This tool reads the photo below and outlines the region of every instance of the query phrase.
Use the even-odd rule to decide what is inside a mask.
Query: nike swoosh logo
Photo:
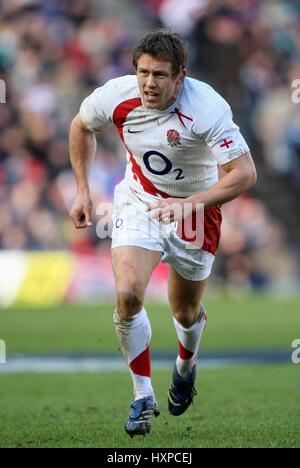
[[[132,133],[139,133],[144,131],[142,130],[138,131],[134,131],[129,128],[128,131],[128,133],[134,134]]]

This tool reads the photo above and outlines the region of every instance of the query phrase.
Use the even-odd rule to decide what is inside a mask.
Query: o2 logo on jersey
[[[169,174],[173,171],[174,173],[178,173],[175,179],[176,180],[184,179],[183,173],[182,169],[178,168],[174,169],[172,163],[166,156],[161,153],[157,151],[152,150],[145,153],[143,157],[144,164],[148,171],[155,175],[163,176]],[[151,164],[151,157],[156,157],[160,159],[165,165],[164,169],[159,170],[158,169],[153,167],[153,160]]]

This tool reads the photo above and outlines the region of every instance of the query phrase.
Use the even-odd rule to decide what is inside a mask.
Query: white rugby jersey
[[[209,188],[218,180],[217,165],[227,163],[247,153],[249,149],[237,126],[233,121],[230,106],[211,86],[191,78],[185,78],[176,101],[166,110],[155,110],[144,107],[141,100],[136,75],[129,75],[108,81],[105,85],[97,89],[83,101],[80,110],[80,117],[91,131],[100,132],[110,125],[115,124],[127,149],[127,167],[125,176],[130,187],[140,192],[145,192],[158,197],[186,197]]]

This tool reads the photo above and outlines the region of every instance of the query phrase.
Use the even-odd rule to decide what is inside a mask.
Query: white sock
[[[113,317],[115,323],[117,336],[124,355],[128,363],[134,386],[134,394],[135,400],[148,396],[154,396],[154,392],[151,383],[151,374],[150,351],[149,346],[151,338],[151,326],[145,308],[143,308],[140,312],[131,318],[122,320],[116,310]]]
[[[190,374],[193,368],[197,363],[198,351],[202,335],[206,324],[207,318],[204,308],[201,305],[200,314],[198,320],[189,328],[184,328],[173,316],[174,323],[176,330],[179,342],[179,353],[176,362],[178,372],[183,378],[187,378]]]

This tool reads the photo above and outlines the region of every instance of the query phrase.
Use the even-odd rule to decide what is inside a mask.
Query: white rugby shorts
[[[176,232],[177,227],[176,223],[164,224],[152,219],[151,213],[146,211],[147,204],[155,202],[157,198],[147,193],[143,192],[137,193],[128,186],[128,182],[125,179],[115,187],[112,238],[112,249],[122,246],[135,246],[154,251],[162,252],[162,256],[161,262],[170,264],[183,278],[194,281],[200,281],[209,277],[210,275],[215,256],[210,252],[197,248],[179,237]]]

